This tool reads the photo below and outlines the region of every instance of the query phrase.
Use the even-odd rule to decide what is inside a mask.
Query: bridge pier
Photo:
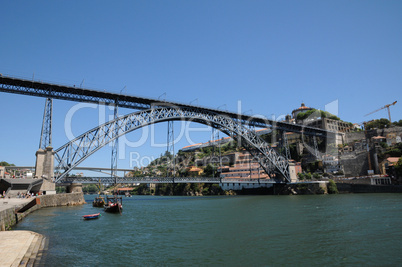
[[[55,184],[53,180],[54,176],[54,156],[55,152],[54,152],[52,147],[49,146],[44,149],[39,149],[36,153],[35,176],[35,178],[42,178],[43,182],[39,192],[43,193],[50,194],[55,194],[56,192],[55,188]]]
[[[81,193],[83,192],[82,187],[82,183],[72,183],[72,184],[67,186],[66,188],[66,192],[69,193]]]

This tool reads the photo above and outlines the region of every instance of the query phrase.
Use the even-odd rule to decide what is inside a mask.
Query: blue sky
[[[288,114],[303,101],[308,106],[323,109],[329,102],[338,101],[338,114],[344,121],[359,122],[388,116],[385,109],[368,117],[364,115],[396,100],[401,101],[391,108],[393,121],[402,119],[402,101],[399,97],[402,87],[402,1],[225,1],[3,1],[2,6],[0,45],[0,74],[87,87],[94,89],[157,98],[166,92],[166,99],[216,108],[223,105],[229,110],[236,112],[239,100],[244,112],[277,117]],[[0,159],[19,165],[34,165],[45,100],[40,98],[0,93],[0,109],[2,116]],[[66,115],[78,103],[54,100],[54,119],[53,146],[57,148],[68,141],[64,127]],[[77,135],[99,124],[99,114],[103,114],[102,108],[94,106],[81,108],[72,118],[72,132]],[[150,140],[138,148],[129,148],[119,161],[119,167],[126,168],[130,167],[129,152],[136,152],[144,156],[155,157],[164,152],[164,147],[153,147]],[[110,148],[105,148],[83,162],[83,166],[110,167]],[[157,143],[166,141],[166,123],[155,126]],[[202,142],[208,140],[210,132],[194,134],[194,141]],[[142,133],[127,134],[127,140],[136,141]],[[180,140],[176,145],[176,150],[188,144],[187,140]],[[106,109],[104,114],[111,115],[113,111]],[[120,110],[121,115],[132,111]]]

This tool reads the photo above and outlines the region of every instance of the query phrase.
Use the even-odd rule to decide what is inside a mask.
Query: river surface
[[[104,213],[102,209],[92,207],[91,202],[95,196],[85,196],[88,204],[71,207],[46,208],[36,211],[25,218],[16,226],[14,230],[30,230],[45,235],[49,241],[48,250],[44,258],[44,266],[287,266],[291,265],[302,266],[396,266],[402,264],[402,194],[348,194],[342,195],[286,196],[242,196],[188,197],[134,196],[130,198],[123,198],[123,215]],[[99,212],[103,215],[98,220],[84,221],[80,216]]]

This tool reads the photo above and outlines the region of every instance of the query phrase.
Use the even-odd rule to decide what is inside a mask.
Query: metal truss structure
[[[237,138],[237,142],[248,150],[266,172],[278,182],[290,181],[287,159],[280,155],[265,142],[253,131],[243,124],[242,120],[236,120],[220,114],[196,108],[183,108],[167,106],[168,107],[160,107],[136,112],[126,115],[105,123],[81,135],[59,148],[55,150],[56,170],[60,172],[55,181],[60,182],[71,170],[82,162],[91,155],[110,142],[123,135],[142,127],[161,122],[168,121],[182,120],[195,122],[207,125],[217,129],[226,134]]]
[[[112,178],[108,176],[107,177],[103,176],[104,177],[67,177],[60,181],[59,184],[69,184],[73,183],[92,184],[116,184],[114,183],[123,184],[143,184],[143,183],[147,184],[152,183],[156,184],[165,183],[229,183],[246,183],[271,184],[276,182],[269,179],[241,179],[243,180],[235,179],[222,179],[218,177],[142,177],[122,177]]]
[[[166,172],[166,177],[169,177],[169,175],[172,175],[174,178],[176,174],[175,165],[175,160],[174,141],[174,125],[172,120],[170,120],[169,122],[168,120],[167,131],[167,156],[172,157],[167,159],[167,165],[168,165],[166,169],[167,173]]]
[[[254,127],[298,133],[304,136],[314,137],[315,152],[318,152],[315,137],[326,138],[334,138],[336,133],[322,129],[272,120],[265,117],[250,116],[238,113],[179,103],[119,94],[74,87],[4,76],[0,74],[0,92],[28,95],[47,98],[40,144],[41,148],[51,145],[51,121],[52,99],[59,99],[80,102],[85,102],[106,105],[112,105],[120,107],[141,110],[137,112],[118,118],[97,127],[83,134],[55,151],[55,158],[58,163],[56,167],[60,172],[55,182],[61,182],[73,168],[77,166],[89,156],[110,142],[117,141],[118,137],[134,130],[148,125],[165,121],[184,120],[193,121],[208,125],[237,139],[238,143],[247,149],[272,179],[283,181],[289,181],[288,161],[274,150],[255,133]],[[112,155],[112,173],[115,168],[114,156],[117,160],[117,151],[113,150]]]
[[[283,138],[282,136],[282,143],[285,150],[285,155],[287,160],[291,159],[289,148],[287,137],[287,133],[284,131],[282,134]]]
[[[283,122],[279,122],[265,118],[247,115],[238,113],[203,107],[168,101],[163,101],[156,99],[139,97],[94,90],[80,88],[73,86],[68,86],[29,80],[0,75],[0,92],[5,92],[9,93],[26,95],[49,98],[66,100],[78,102],[84,102],[108,105],[117,105],[120,107],[139,110],[142,110],[169,105],[182,108],[196,108],[207,112],[218,113],[226,117],[242,122],[242,124],[252,126],[263,128],[269,128],[315,136],[323,137],[325,138],[329,135],[333,135],[333,132],[322,129],[302,125]]]
[[[112,141],[112,146],[111,165],[111,176],[112,178],[117,176],[117,170],[116,172],[117,167],[118,151],[118,138],[117,138]],[[114,108],[114,119],[116,120],[118,117],[118,108],[117,104]],[[118,129],[116,128],[112,130],[116,131],[115,132],[115,135],[119,134],[118,133]]]
[[[139,177],[119,177],[115,178],[107,177],[67,177],[62,180],[58,183],[68,183],[68,184],[72,183],[95,184],[99,184],[99,182],[103,184],[128,184],[147,183],[145,184],[154,183],[156,184],[161,183],[219,183],[221,182],[220,178],[202,177],[143,177],[145,178]]]
[[[46,148],[47,147],[52,145],[52,100],[51,98],[47,98],[45,104],[42,127],[39,148],[45,150]]]

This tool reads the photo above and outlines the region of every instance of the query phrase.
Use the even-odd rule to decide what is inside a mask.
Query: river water
[[[337,266],[396,266],[402,263],[402,194],[347,194],[341,195],[285,196],[227,196],[205,197],[178,197],[136,196],[129,198],[123,198],[123,215],[104,213],[102,209],[92,207],[91,202],[95,196],[85,196],[88,204],[71,207],[44,208],[31,214],[16,226],[14,230],[31,230],[45,235],[49,240],[48,250],[44,258],[44,266],[212,266],[286,266],[290,265],[307,266],[320,266],[324,265]],[[101,211],[102,216],[98,220],[84,221],[81,216]]]

